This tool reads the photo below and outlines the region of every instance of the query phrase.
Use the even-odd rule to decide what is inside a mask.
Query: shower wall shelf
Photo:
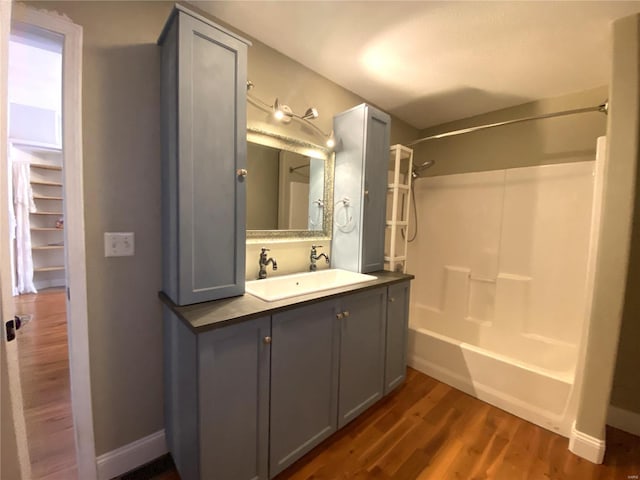
[[[413,149],[397,144],[390,147],[389,180],[387,194],[387,213],[385,247],[385,266],[387,270],[406,273],[406,257],[409,222],[411,180],[412,182]]]

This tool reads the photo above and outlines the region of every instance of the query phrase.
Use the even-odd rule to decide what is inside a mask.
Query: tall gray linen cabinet
[[[162,48],[161,87],[162,141],[163,281],[163,290],[176,305],[185,305],[244,294],[245,268],[246,141],[246,103],[247,49],[249,42],[179,3],[173,10],[158,41]]]
[[[363,273],[372,272],[384,269],[384,253],[386,214],[387,177],[390,143],[390,116],[383,112],[365,103],[334,116],[334,133],[336,141],[335,153],[334,212],[334,223],[331,253],[332,267]]]

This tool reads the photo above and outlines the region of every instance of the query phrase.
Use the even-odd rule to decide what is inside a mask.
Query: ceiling
[[[539,99],[562,95],[608,84],[611,43],[611,21],[640,11],[640,2],[590,1],[469,2],[465,1],[364,1],[226,1],[198,3],[201,8],[353,92],[419,129]]]

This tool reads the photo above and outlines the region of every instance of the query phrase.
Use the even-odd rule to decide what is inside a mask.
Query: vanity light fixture
[[[335,139],[333,130],[332,130],[326,141],[326,146],[331,149],[333,149],[335,146]]]
[[[286,124],[290,123],[291,119],[295,116],[297,117],[292,111],[290,107],[284,104],[280,104],[277,98],[276,98],[272,107],[273,111],[274,118],[279,121]]]
[[[313,119],[318,118],[319,114],[317,109],[313,107],[310,107],[301,118],[304,120],[309,120]]]
[[[303,115],[296,114],[288,105],[282,104],[276,97],[274,103],[270,105],[256,97],[250,92],[255,86],[253,82],[247,81],[246,85],[247,91],[247,100],[256,106],[265,110],[271,111],[275,120],[285,124],[290,123],[293,117],[303,122],[314,130],[324,138],[326,146],[331,149],[335,146],[335,143],[333,131],[329,134],[324,133],[320,128],[310,121],[319,117],[319,111],[314,107],[309,107]]]
[[[289,123],[291,120],[291,118],[295,118],[306,121],[318,118],[319,114],[317,109],[313,107],[309,107],[306,111],[304,115],[299,115],[292,111],[292,110],[288,105],[282,104],[279,102],[278,98],[276,98],[272,107],[274,114],[275,119],[284,123]]]

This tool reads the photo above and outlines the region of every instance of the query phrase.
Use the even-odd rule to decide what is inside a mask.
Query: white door
[[[5,324],[13,317],[13,298],[11,294],[11,284],[8,219],[8,200],[7,125],[8,46],[11,16],[11,2],[0,2],[0,110],[1,114],[0,119],[0,311],[2,315],[0,349],[0,403],[1,447],[0,478],[21,480],[31,478],[22,404],[22,397],[18,367],[16,341],[8,341]]]
[[[2,387],[7,383],[8,388],[2,388],[1,420],[2,424],[2,457],[0,478],[27,480],[31,478],[17,359],[17,341],[6,342],[5,321],[11,319],[14,313],[9,260],[8,203],[7,120],[8,41],[11,21],[17,21],[64,36],[63,57],[63,119],[62,130],[65,196],[64,216],[65,220],[65,260],[69,292],[67,306],[71,394],[77,455],[78,479],[92,480],[97,478],[91,397],[88,342],[87,308],[82,169],[81,84],[82,28],[65,17],[0,0],[1,23],[0,28],[0,295],[2,319],[1,362]],[[4,402],[7,392],[11,400]]]

